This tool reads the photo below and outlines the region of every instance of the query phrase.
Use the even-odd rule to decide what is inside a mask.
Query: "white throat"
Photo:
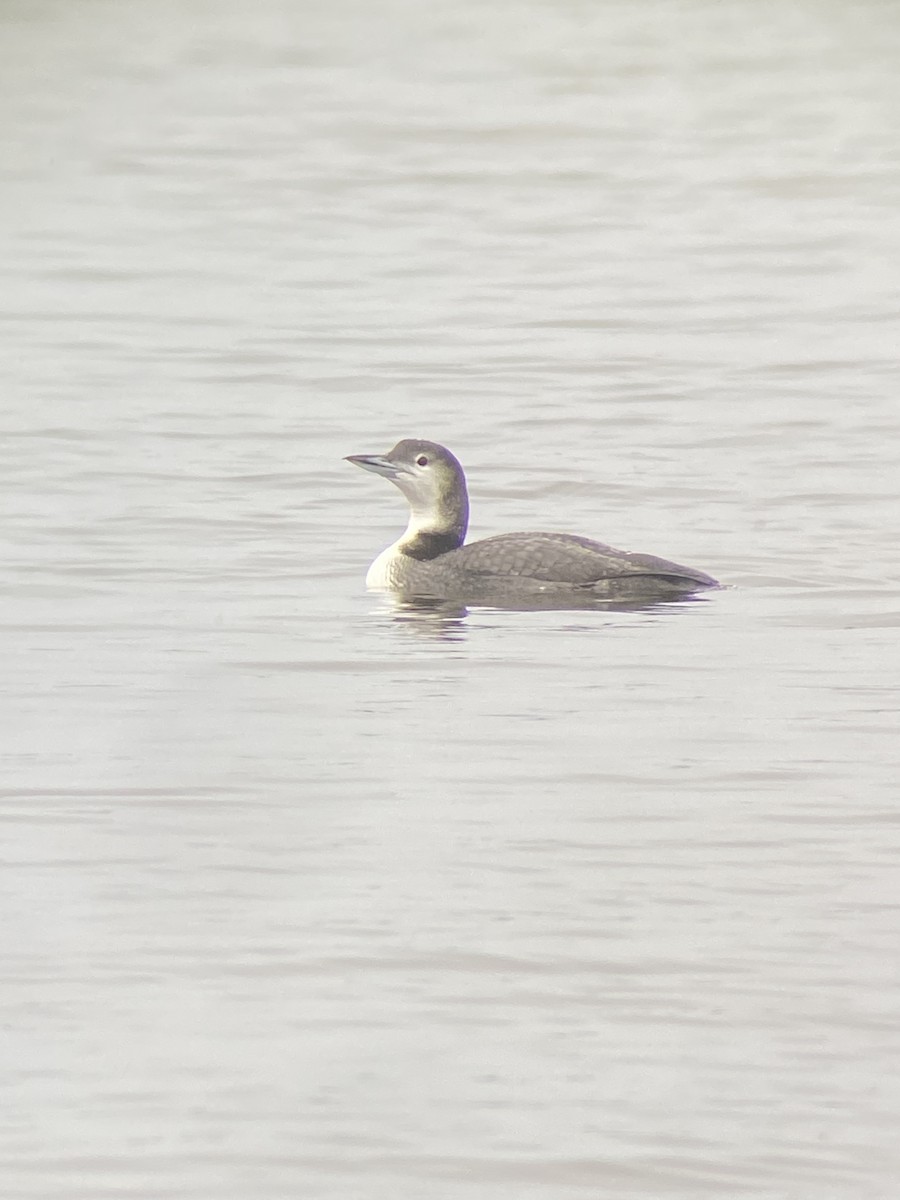
[[[379,554],[369,567],[366,578],[366,586],[370,588],[391,589],[398,581],[398,569],[401,561],[402,549],[408,542],[413,540],[420,532],[432,529],[434,525],[433,516],[429,511],[411,506],[408,524],[404,532],[398,539]]]

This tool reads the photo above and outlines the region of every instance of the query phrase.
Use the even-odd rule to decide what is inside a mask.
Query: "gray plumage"
[[[386,477],[403,492],[410,504],[410,520],[405,534],[374,561],[367,577],[368,586],[388,588],[406,596],[426,597],[496,605],[535,605],[586,606],[603,601],[637,602],[667,599],[717,586],[716,581],[704,572],[649,555],[625,552],[581,536],[546,532],[524,532],[500,535],[464,545],[468,519],[468,497],[464,471],[450,451],[434,442],[406,438],[385,455],[352,455],[347,460]]]

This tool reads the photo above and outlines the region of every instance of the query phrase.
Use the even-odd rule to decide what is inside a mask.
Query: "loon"
[[[391,590],[407,597],[450,600],[501,607],[525,605],[583,607],[605,602],[648,602],[671,599],[720,585],[708,574],[654,556],[625,552],[581,536],[548,532],[522,532],[503,534],[464,545],[469,513],[467,485],[462,466],[448,449],[432,441],[405,438],[384,455],[359,454],[346,456],[346,461],[391,480],[407,498],[411,514],[404,534],[371,563],[365,582],[371,588]]]

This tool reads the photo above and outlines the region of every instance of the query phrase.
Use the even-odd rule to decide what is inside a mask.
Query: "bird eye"
[[[428,458],[424,455],[420,455],[416,461],[420,467],[424,467],[428,465]]]

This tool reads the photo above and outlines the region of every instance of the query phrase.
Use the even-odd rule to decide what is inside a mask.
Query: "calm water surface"
[[[494,5],[34,2],[3,5],[0,50],[3,571],[0,1175],[4,1197],[354,1200],[611,1197],[894,1198],[900,1177],[898,596],[900,21],[894,4],[560,3]],[[399,495],[340,461],[347,453],[385,450],[403,435],[446,441],[469,469],[475,536],[528,527],[564,529],[695,564],[732,586],[696,602],[628,613],[414,613],[363,592],[365,567],[405,522]]]

